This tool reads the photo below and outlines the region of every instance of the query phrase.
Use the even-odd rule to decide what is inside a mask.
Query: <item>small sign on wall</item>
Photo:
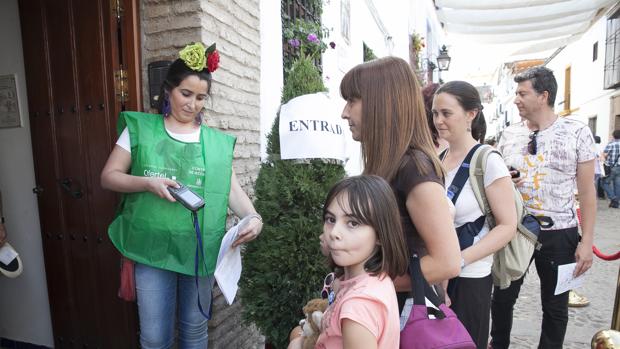
[[[327,94],[322,92],[297,97],[281,106],[279,130],[281,159],[300,159],[323,158],[337,159],[342,161],[346,161],[345,148],[345,136],[344,131],[348,124],[341,119],[342,103],[330,99]]]
[[[17,79],[15,74],[11,74],[7,75],[0,75],[0,128],[4,128],[21,127],[21,119],[20,115],[17,85]]]

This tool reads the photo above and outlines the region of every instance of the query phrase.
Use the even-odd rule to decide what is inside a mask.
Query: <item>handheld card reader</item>
[[[177,188],[170,186],[167,187],[168,190],[173,197],[185,207],[191,211],[196,211],[201,208],[205,205],[204,199],[189,188],[178,181],[179,188]]]

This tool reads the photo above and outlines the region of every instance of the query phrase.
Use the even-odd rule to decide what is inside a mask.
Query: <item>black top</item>
[[[416,185],[425,182],[435,182],[444,186],[443,179],[435,172],[433,164],[430,158],[423,152],[419,150],[409,150],[403,157],[400,167],[390,184],[396,196],[404,234],[406,239],[410,254],[414,252],[421,256],[426,255],[426,250],[425,245],[413,223],[407,209],[406,204],[407,196]],[[427,175],[422,175],[423,171]]]

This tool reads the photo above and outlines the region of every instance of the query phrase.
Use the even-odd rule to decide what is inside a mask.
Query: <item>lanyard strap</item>
[[[470,162],[475,152],[482,144],[476,144],[468,153],[459,167],[459,168],[447,191],[447,195],[450,200],[456,205],[456,201],[461,192],[463,187],[469,178],[469,174]]]
[[[200,228],[196,211],[192,211],[193,221],[197,239],[197,243],[195,255],[195,280],[197,295],[197,301],[199,310],[204,317],[208,320],[210,320],[212,313],[212,309],[213,297],[211,296],[210,304],[209,308],[209,312],[207,315],[204,311],[201,304],[200,298],[199,279],[198,274],[200,255],[202,256],[203,264],[204,266],[205,260],[201,235]],[[206,270],[206,264],[205,267]]]

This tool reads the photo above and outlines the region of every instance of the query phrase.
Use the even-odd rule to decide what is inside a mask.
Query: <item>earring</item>
[[[195,122],[197,125],[201,125],[204,121],[205,114],[206,110],[205,108],[202,108],[200,112],[196,115]]]
[[[171,108],[170,104],[169,97],[168,93],[166,91],[163,102],[162,111],[161,111],[165,118],[169,116],[171,112]]]
[[[469,132],[471,132],[471,125],[472,124],[468,125],[466,130]]]

